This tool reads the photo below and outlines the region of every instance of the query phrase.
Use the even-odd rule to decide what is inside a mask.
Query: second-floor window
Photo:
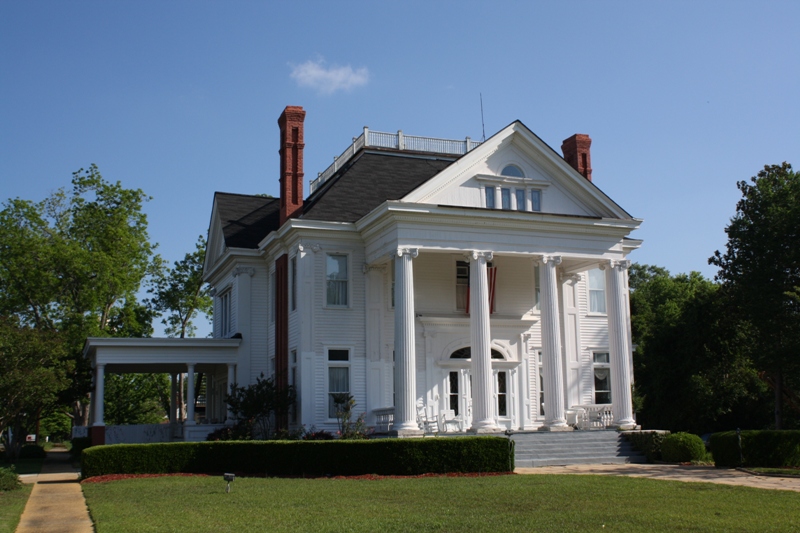
[[[229,290],[219,296],[219,305],[220,333],[221,337],[229,337],[232,333],[231,306],[231,291]]]
[[[606,314],[605,286],[605,276],[603,271],[599,269],[594,269],[589,271],[589,278],[588,282],[589,288],[589,311],[592,313],[597,313]]]
[[[329,306],[337,306],[344,307],[348,305],[348,256],[344,254],[330,254],[327,256],[326,271],[326,304]]]

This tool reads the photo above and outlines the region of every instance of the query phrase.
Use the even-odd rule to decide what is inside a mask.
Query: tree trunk
[[[782,422],[783,387],[782,370],[778,369],[775,374],[774,392],[775,396],[774,402],[775,404],[774,408],[775,420],[775,429],[779,430],[783,429]]]

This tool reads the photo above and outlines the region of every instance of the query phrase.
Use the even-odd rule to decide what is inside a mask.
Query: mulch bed
[[[491,473],[446,473],[442,474],[432,473],[405,476],[397,475],[382,475],[368,474],[353,476],[327,476],[303,478],[302,479],[371,480],[394,479],[404,479],[438,477],[466,477],[470,478],[481,477],[487,477],[509,475],[514,475],[514,472],[493,472]],[[210,474],[171,473],[169,474],[116,474],[97,476],[82,480],[81,483],[102,483],[126,479],[147,478],[163,477],[170,476],[193,477],[208,477]],[[249,475],[240,477],[267,477],[265,476],[258,476]],[[295,476],[294,479],[301,479]],[[241,475],[236,474],[238,478]]]

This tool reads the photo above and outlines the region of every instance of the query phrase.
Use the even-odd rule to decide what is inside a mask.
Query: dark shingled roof
[[[308,198],[304,204],[303,219],[339,222],[356,222],[387,200],[397,200],[402,198],[450,165],[457,157],[438,156],[416,157],[405,155],[393,155],[384,153],[364,152],[341,171],[338,177],[334,176],[317,191]]]
[[[272,231],[279,228],[279,205],[281,201],[277,198],[216,192],[215,199],[222,226],[226,247],[233,247],[254,249],[258,247],[258,243]]]

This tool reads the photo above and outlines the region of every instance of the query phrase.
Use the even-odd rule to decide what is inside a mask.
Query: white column
[[[96,382],[95,380],[94,417],[93,426],[104,426],[104,370],[105,364],[97,364],[95,368]]]
[[[177,392],[178,390],[177,385],[178,377],[177,373],[171,373],[170,408],[170,414],[169,419],[171,423],[175,423],[178,421],[177,408]]]
[[[543,256],[541,261],[540,274],[541,308],[542,361],[544,380],[544,403],[545,419],[544,426],[540,429],[553,431],[568,430],[573,429],[566,424],[565,412],[563,376],[557,281],[557,267],[562,261],[561,256]]]
[[[415,403],[416,399],[415,380],[416,367],[415,354],[415,324],[413,274],[412,259],[418,256],[418,248],[398,248],[395,260],[395,334],[394,332],[396,385],[396,403],[392,431],[400,435],[416,435],[421,434],[416,418]]]
[[[485,252],[473,251],[470,255],[470,319],[473,416],[470,432],[481,433],[492,433],[500,430],[494,419],[492,405],[493,389],[492,384],[490,314],[489,303],[489,292],[487,270],[487,261],[492,260],[492,252]]]
[[[227,365],[228,375],[226,389],[225,394],[230,396],[231,392],[231,387],[235,382],[235,366],[232,362]],[[234,425],[234,416],[231,409],[230,405],[226,401],[227,410],[227,414],[226,425]]]
[[[631,376],[630,372],[632,355],[628,337],[628,318],[625,279],[626,272],[630,265],[630,260],[611,260],[608,265],[603,267],[605,271],[606,289],[605,293],[608,319],[610,363],[611,367],[611,385],[612,407],[614,419],[613,424],[621,429],[632,429],[636,426],[632,409]]]
[[[185,423],[187,425],[193,425],[197,423],[194,421],[195,415],[194,409],[195,405],[194,401],[195,395],[195,363],[187,364],[187,396],[186,400],[187,410],[187,419]]]

